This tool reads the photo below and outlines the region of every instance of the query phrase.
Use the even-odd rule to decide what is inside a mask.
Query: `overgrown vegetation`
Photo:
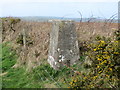
[[[57,87],[66,86],[63,83],[64,79],[67,78],[68,73],[70,73],[70,69],[66,67],[64,67],[61,71],[57,71],[52,68],[51,68],[49,64],[45,64],[41,65],[40,66],[35,68],[30,72],[26,71],[25,67],[23,66],[17,68],[13,68],[13,67],[15,64],[18,57],[17,56],[15,52],[16,51],[12,49],[10,45],[10,43],[4,43],[2,46],[3,55],[2,60],[2,73],[1,75],[3,80],[2,87],[5,88],[42,88],[44,87],[49,88],[49,85],[48,87],[47,84],[52,85],[51,88],[54,87],[58,88]],[[45,84],[46,86],[44,86]]]
[[[36,60],[36,63],[40,62],[41,64],[38,66],[34,67],[34,64],[32,70],[28,71],[26,71],[26,66],[22,65],[19,66],[21,67],[14,67],[18,58],[18,57],[22,57],[23,54],[19,54],[22,56],[18,56],[16,53],[17,50],[14,50],[10,43],[11,42],[3,43],[2,46],[2,61],[1,59],[2,67],[2,72],[0,75],[3,79],[2,87],[5,88],[69,88],[88,88],[86,89],[93,88],[119,88],[120,81],[119,77],[120,77],[119,71],[120,73],[120,35],[119,31],[117,31],[113,34],[115,34],[114,38],[102,37],[103,33],[105,37],[105,35],[108,35],[101,31],[101,35],[96,36],[96,38],[94,38],[96,34],[94,33],[98,33],[100,32],[96,32],[101,30],[102,25],[103,24],[94,22],[95,23],[89,23],[88,22],[89,26],[86,25],[86,23],[79,23],[81,24],[80,31],[80,36],[78,37],[80,41],[80,48],[81,53],[80,60],[80,64],[79,62],[76,64],[72,66],[68,67],[69,66],[65,66],[59,71],[57,71],[50,67],[50,65],[48,64],[46,59],[42,60],[39,58],[47,55],[49,36],[46,35],[49,34],[49,30],[46,29],[49,25],[44,26],[44,24],[38,23],[32,22],[34,23],[29,23],[32,27],[31,29],[28,25],[28,31],[30,34],[31,32],[30,37],[26,34],[26,46],[32,46],[28,48],[28,51],[32,54],[25,54],[25,56],[29,55],[28,58],[30,55],[30,58],[26,59],[25,62],[29,61],[29,62],[33,63],[32,60]],[[27,25],[27,24],[19,26],[15,28],[14,27],[20,20],[15,19],[11,18],[12,19],[3,18],[4,23],[3,26],[3,38],[7,36],[13,32],[7,32],[8,34],[6,34],[6,29],[7,30],[13,30],[14,32],[11,36],[14,34],[19,35],[17,36],[13,40],[15,41],[11,43],[16,45],[14,48],[18,47],[20,48],[19,53],[23,52],[21,47],[17,44],[19,44],[23,46],[23,34],[19,34],[22,32],[16,32],[18,31],[24,29],[20,27]],[[93,35],[93,39],[89,40],[81,41],[84,37],[84,35],[86,39],[92,36]],[[93,24],[95,24],[96,28],[92,28]],[[108,32],[111,34],[110,30],[108,28]],[[41,29],[37,27],[41,27],[45,26]],[[90,36],[86,38],[87,35],[92,35]],[[33,58],[34,54],[37,57]],[[2,41],[6,42],[7,40],[6,41]],[[34,44],[33,42],[34,39]]]
[[[14,50],[10,47],[9,43],[4,43],[2,46],[2,72],[6,72],[8,70],[16,63],[17,55],[16,56],[15,50]]]
[[[71,80],[67,77],[72,77],[74,71],[75,70],[79,70],[77,69],[81,70],[80,69],[79,65],[74,65],[70,67],[74,69],[74,70],[71,70],[69,67],[65,66],[59,71],[54,70],[49,64],[46,64],[44,63],[30,71],[31,72],[26,71],[25,67],[23,66],[16,68],[12,67],[15,65],[17,58],[17,56],[14,50],[11,48],[10,43],[7,43],[3,44],[3,51],[2,66],[3,72],[1,76],[2,76],[3,80],[2,87],[5,88],[46,88],[44,87],[49,88],[59,88],[64,87],[64,88],[68,87],[69,84],[67,83]]]
[[[70,83],[70,87],[73,88],[119,88],[119,84],[120,82],[119,78],[120,66],[119,67],[120,63],[120,48],[118,42],[119,44],[119,40],[117,39],[115,39],[119,37],[117,35],[116,38],[112,41],[110,38],[100,37],[98,39],[98,37],[91,43],[86,43],[87,48],[89,48],[88,52],[87,50],[85,54],[87,56],[87,60],[91,62],[86,66],[90,66],[89,67],[85,69],[87,69],[89,68],[89,72],[87,74],[86,72],[82,73],[82,76],[81,74],[76,76],[75,74],[71,82]],[[79,72],[81,72],[80,70]]]
[[[14,51],[10,45],[10,43],[4,43],[2,46],[2,62],[1,60],[2,64],[2,74],[1,74],[3,82],[2,83],[2,87],[5,88],[19,88],[23,87],[21,88],[28,87],[32,87],[30,88],[35,87],[42,87],[38,84],[34,84],[36,83],[32,81],[35,79],[31,78],[32,76],[31,74],[27,74],[24,67],[14,68],[13,67],[16,63],[18,57],[17,56],[15,50]],[[32,82],[32,83],[30,82],[31,80]]]

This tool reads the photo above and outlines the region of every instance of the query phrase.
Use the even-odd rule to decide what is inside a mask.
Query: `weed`
[[[2,72],[4,72],[11,68],[16,62],[17,58],[17,56],[15,50],[14,50],[10,47],[9,43],[6,43],[2,44]]]

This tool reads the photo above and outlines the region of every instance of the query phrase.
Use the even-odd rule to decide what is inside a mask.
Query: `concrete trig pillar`
[[[76,61],[78,61],[80,57],[79,56],[79,50],[77,38],[76,32],[75,25],[74,21],[66,20],[68,21],[62,20],[53,20],[52,23],[53,24],[51,33],[50,34],[50,43],[49,48],[48,61],[51,66],[55,69],[58,70],[65,64],[69,66],[69,65],[73,65]]]

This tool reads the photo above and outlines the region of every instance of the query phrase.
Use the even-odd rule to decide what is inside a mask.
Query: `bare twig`
[[[88,20],[87,22],[89,23],[93,18],[93,14]]]
[[[79,13],[81,18],[80,21],[81,23],[82,21],[82,15],[80,11],[77,12]]]

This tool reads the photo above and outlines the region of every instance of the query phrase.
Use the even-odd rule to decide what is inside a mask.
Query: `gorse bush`
[[[101,37],[96,37],[96,40],[95,41],[91,43],[87,43],[86,45],[89,50],[85,53],[88,58],[87,59],[92,62],[91,63],[89,69],[90,67],[90,72],[88,73],[82,73],[82,75],[74,75],[72,80],[69,85],[71,86],[69,87],[76,88],[118,88],[119,86],[119,80],[120,64],[120,53],[119,40],[115,38],[114,40],[110,40],[109,38]]]

